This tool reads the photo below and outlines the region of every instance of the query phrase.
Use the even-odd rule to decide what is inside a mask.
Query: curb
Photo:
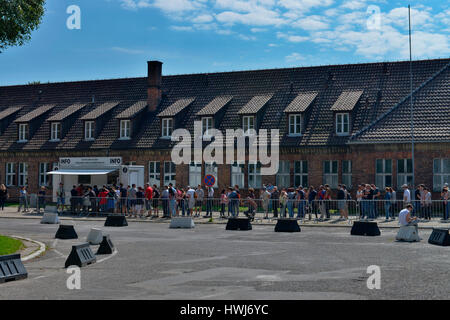
[[[11,237],[21,240],[26,240],[24,241],[32,242],[39,245],[39,249],[36,251],[25,257],[22,257],[21,260],[23,262],[36,258],[36,257],[41,255],[42,253],[46,251],[46,245],[38,241],[27,238],[22,237],[13,235]]]
[[[300,224],[300,227],[318,227],[341,228],[350,228],[353,226],[348,224],[343,225],[343,224],[338,225],[313,223],[314,224]],[[105,218],[96,218],[58,217],[62,221],[66,220],[79,221],[105,221]],[[0,219],[21,219],[25,220],[30,219],[43,219],[39,216],[19,216],[15,217],[9,216],[0,216]],[[170,219],[165,220],[161,221],[132,219],[126,219],[130,222],[145,223],[170,223]],[[434,228],[449,228],[450,226],[419,226],[419,230],[431,230]],[[226,224],[227,221],[221,222],[195,221],[195,224],[208,224],[215,225]],[[377,227],[384,229],[399,229],[401,226],[383,226],[380,221]],[[275,223],[254,223],[255,226],[275,226]],[[31,240],[25,239],[25,240],[34,242]]]

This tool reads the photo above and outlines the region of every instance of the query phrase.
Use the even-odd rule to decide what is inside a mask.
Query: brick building
[[[397,187],[412,180],[411,155],[409,62],[391,62],[187,75],[162,76],[162,62],[152,61],[148,63],[148,77],[25,85],[0,87],[0,183],[5,183],[12,191],[25,183],[33,193],[41,185],[51,186],[52,180],[47,173],[55,168],[62,157],[121,157],[124,163],[144,166],[144,180],[163,186],[170,182],[182,186],[199,184],[206,173],[213,173],[217,178],[217,189],[236,184],[245,189],[271,183],[281,186],[330,184],[334,187],[341,182],[351,186],[361,183],[376,183],[379,187],[390,186]],[[438,192],[444,183],[450,181],[450,59],[413,61],[415,161],[415,182],[426,184]],[[193,132],[194,121],[201,121],[204,129],[275,129],[280,129],[280,170],[276,176],[261,176],[259,163],[211,164],[207,163],[174,165],[171,161],[171,149],[175,143],[169,138],[174,129],[185,128]],[[93,183],[80,176],[80,181]]]

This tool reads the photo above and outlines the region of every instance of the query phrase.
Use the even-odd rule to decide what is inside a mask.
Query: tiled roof
[[[1,111],[0,112],[0,120],[2,120],[10,116],[19,111],[19,110],[23,108],[23,106],[16,106],[14,107],[10,107]]]
[[[102,104],[98,107],[82,117],[81,120],[95,120],[103,115],[118,105],[121,102],[116,101],[114,102],[107,102]]]
[[[158,114],[158,117],[171,117],[175,116],[195,101],[195,98],[184,98],[178,100],[163,111]]]
[[[137,114],[147,107],[147,102],[146,100],[142,100],[135,103],[115,117],[118,119],[128,119],[132,118]]]
[[[202,116],[213,115],[220,111],[223,107],[229,103],[233,97],[231,96],[220,96],[215,98],[202,109],[198,112],[197,113],[198,116]]]
[[[254,96],[243,108],[238,111],[238,114],[255,114],[262,108],[266,105],[273,96],[273,94],[268,94],[266,95],[262,95]]]
[[[313,92],[309,93],[302,93],[298,94],[295,98],[288,106],[284,111],[284,112],[289,113],[293,113],[297,112],[300,113],[305,112],[314,100],[316,97],[318,93],[316,92]]]
[[[392,141],[409,141],[409,61],[399,62],[373,63],[218,73],[166,76],[162,76],[162,100],[156,111],[147,113],[140,121],[131,140],[123,141],[118,139],[119,134],[117,116],[134,104],[147,99],[148,82],[146,77],[136,78],[55,83],[0,87],[0,106],[25,106],[11,117],[16,119],[35,111],[37,105],[51,104],[57,105],[44,116],[44,121],[76,103],[88,103],[86,107],[81,109],[60,142],[49,142],[50,124],[47,120],[39,126],[26,143],[17,143],[17,124],[11,123],[4,127],[0,136],[0,151],[55,150],[106,150],[151,149],[155,150],[171,148],[176,142],[161,138],[161,121],[156,115],[164,111],[179,100],[195,96],[177,126],[194,132],[194,121],[198,120],[197,113],[219,96],[233,96],[220,120],[215,124],[219,130],[242,128],[242,123],[237,113],[254,97],[272,92],[276,92],[265,106],[265,111],[261,113],[260,129],[279,129],[281,139],[280,147],[346,146],[350,143],[388,143]],[[450,59],[435,59],[431,60],[413,61],[413,78],[415,118],[415,141],[439,141],[450,140],[450,71],[448,66]],[[364,91],[357,106],[352,113],[352,131],[348,137],[335,135],[334,113],[331,109],[343,91]],[[317,96],[309,107],[302,136],[294,137],[289,136],[285,110],[300,93],[317,92]],[[104,117],[104,123],[95,141],[84,141],[82,117],[94,110],[101,104],[119,100],[121,102]],[[96,104],[91,103],[94,96]]]
[[[39,107],[15,120],[14,122],[29,122],[38,117],[39,117],[44,114],[56,106],[53,104],[47,104],[40,107]]]
[[[342,93],[334,104],[331,108],[332,111],[352,111],[358,102],[361,97],[363,93],[362,89],[357,91],[343,91]]]
[[[58,121],[62,121],[83,108],[88,104],[85,103],[78,103],[69,106],[53,116],[47,119],[47,121],[53,122]]]

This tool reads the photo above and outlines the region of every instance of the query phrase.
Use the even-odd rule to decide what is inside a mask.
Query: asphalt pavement
[[[169,229],[169,223],[147,223],[129,222],[129,227],[117,228],[103,228],[103,221],[64,220],[64,224],[73,224],[79,236],[78,240],[59,240],[53,239],[59,225],[41,225],[37,219],[11,219],[0,219],[0,234],[19,235],[45,243],[49,247],[45,255],[24,263],[29,273],[28,279],[0,284],[0,299],[223,299],[227,300],[258,299],[450,299],[450,247],[440,247],[426,243],[432,230],[420,230],[420,236],[424,239],[419,243],[401,243],[394,241],[397,229],[383,228],[381,236],[377,237],[350,236],[350,229],[339,227],[303,227],[300,233],[275,233],[272,225],[255,225],[252,231],[226,231],[224,224],[197,224],[195,229]],[[81,290],[68,290],[66,283],[70,275],[63,267],[72,245],[84,242],[89,231],[92,227],[99,228],[109,234],[117,250],[114,255],[98,256],[98,262],[81,269]],[[369,290],[367,286],[368,277],[367,268],[372,265],[379,265],[381,273],[381,288]],[[92,246],[93,252],[97,252],[97,246]]]

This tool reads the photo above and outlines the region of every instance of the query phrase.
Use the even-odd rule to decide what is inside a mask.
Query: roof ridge
[[[413,91],[403,98],[391,108],[383,114],[369,124],[358,131],[349,138],[350,141],[354,140],[363,133],[370,129],[371,128],[386,117],[393,112],[401,105],[412,96],[419,91],[447,69],[450,67],[450,61],[449,63],[432,75],[430,78],[423,82],[416,88]]]

